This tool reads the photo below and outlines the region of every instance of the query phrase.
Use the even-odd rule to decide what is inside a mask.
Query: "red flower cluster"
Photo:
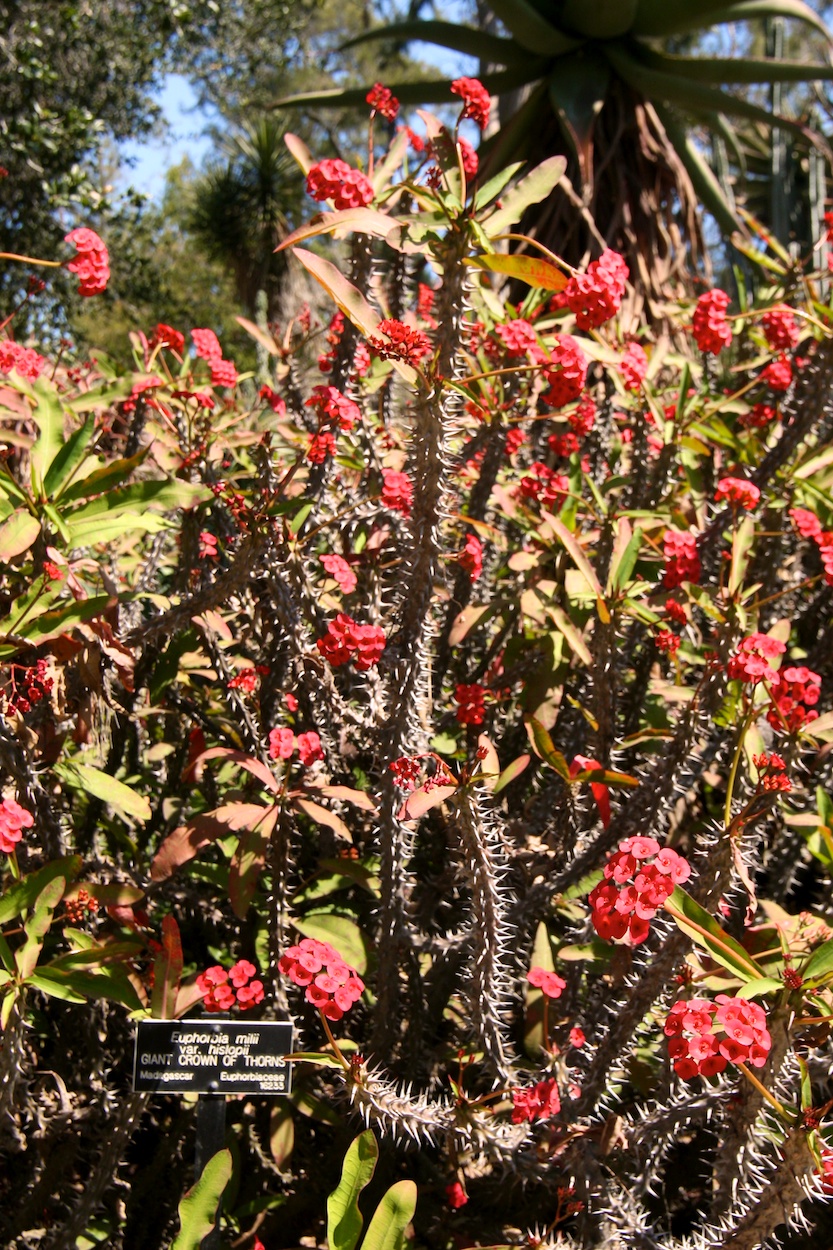
[[[311,167],[306,180],[306,190],[313,199],[320,202],[331,200],[336,210],[367,206],[374,198],[373,188],[366,176],[340,159],[326,159]]]
[[[620,843],[620,849],[610,857],[604,869],[604,879],[591,892],[588,899],[593,927],[605,941],[624,940],[627,945],[636,946],[648,937],[649,922],[673,891],[675,886],[686,881],[692,873],[688,862],[671,848],[662,848],[654,838],[636,836]]]
[[[697,583],[701,575],[701,566],[697,548],[697,534],[669,528],[664,532],[663,545],[665,564],[663,575],[663,586],[670,591],[686,582]]]
[[[0,705],[5,702],[6,714],[18,712],[24,715],[31,711],[32,707],[42,701],[53,690],[54,682],[47,674],[48,661],[44,658],[39,658],[34,666],[10,665],[10,685]],[[52,580],[62,580],[64,574],[47,560],[44,564],[44,572],[49,578],[53,578],[48,566],[56,570],[58,577]]]
[[[648,366],[648,358],[640,344],[633,342],[628,347],[620,363],[620,367],[626,389],[632,391],[638,391],[646,375]]]
[[[431,328],[437,328],[438,323],[433,315],[433,310],[436,293],[435,289],[424,283],[418,283],[417,316]]]
[[[413,484],[407,473],[390,470],[383,470],[383,485],[381,497],[382,504],[393,511],[398,512],[405,517],[410,517],[413,503]]]
[[[238,375],[235,364],[231,361],[222,359],[212,359],[210,362],[211,378],[212,385],[230,388],[235,386],[238,379]]]
[[[389,769],[393,774],[397,785],[406,792],[413,790],[421,770],[421,756],[412,757],[404,756],[390,763]]]
[[[763,314],[762,325],[767,342],[771,349],[779,351],[785,351],[793,348],[798,344],[800,333],[792,309],[785,305],[778,305]]]
[[[463,109],[461,119],[470,118],[483,130],[488,123],[491,104],[489,93],[477,79],[462,77],[452,82],[451,87],[452,93],[460,96],[463,101]]]
[[[23,378],[33,381],[40,376],[47,364],[46,359],[31,348],[25,348],[10,339],[0,341],[0,373],[7,374],[14,370]]]
[[[526,435],[520,428],[516,426],[507,431],[504,447],[505,447],[505,454],[510,457],[517,453],[526,440]]]
[[[679,648],[681,643],[681,638],[669,630],[659,630],[654,637],[655,644],[659,650],[669,655],[675,655]]]
[[[782,392],[787,391],[792,382],[792,368],[790,360],[785,354],[781,354],[777,360],[771,362],[763,371],[760,376],[760,381],[775,391]]]
[[[205,360],[210,363],[216,360],[222,359],[222,349],[216,335],[211,329],[197,328],[190,331],[197,357]]]
[[[590,395],[583,395],[580,400],[577,407],[573,412],[566,414],[566,419],[574,434],[579,438],[586,437],[594,427],[596,415],[596,404]]]
[[[330,576],[335,579],[344,594],[348,594],[355,590],[357,583],[357,578],[351,567],[343,557],[335,553],[322,555],[320,559],[321,563]]]
[[[256,967],[248,961],[240,960],[227,971],[220,965],[214,965],[198,976],[195,982],[203,995],[203,1005],[208,1012],[228,1011],[237,1003],[241,1010],[249,1010],[264,1000],[264,987],[259,979],[251,980],[256,974]]]
[[[149,344],[152,350],[157,347],[168,347],[180,356],[184,353],[185,339],[183,335],[173,328],[163,323],[158,323],[155,329]]]
[[[258,397],[266,403],[276,414],[283,415],[286,413],[286,403],[269,385],[263,384],[259,391]]]
[[[587,371],[587,360],[577,341],[567,333],[558,336],[556,345],[550,354],[549,363],[544,366],[543,375],[550,389],[543,397],[545,403],[554,408],[559,408],[579,398],[585,383]]]
[[[485,688],[478,683],[465,684],[461,683],[456,686],[454,694],[455,701],[458,705],[456,716],[459,724],[466,725],[477,725],[482,724],[485,716]]]
[[[665,611],[670,620],[682,626],[687,625],[687,618],[684,606],[670,597],[665,604]]]
[[[254,693],[258,685],[259,677],[267,674],[269,670],[266,665],[259,665],[255,667],[247,667],[242,669],[228,681],[228,690],[240,689],[249,694]]]
[[[716,503],[723,500],[736,506],[740,506],[747,510],[751,510],[758,504],[761,492],[757,486],[746,480],[733,477],[724,477],[718,481],[715,496]]]
[[[294,984],[305,988],[305,998],[329,1020],[338,1021],[363,994],[365,986],[355,969],[349,966],[329,943],[305,938],[297,945],[288,948],[278,961],[279,968]]]
[[[467,1194],[460,1181],[454,1181],[445,1186],[446,1199],[448,1206],[453,1210],[459,1209],[468,1203],[469,1199]]]
[[[324,758],[319,735],[313,731],[300,734],[296,737],[291,729],[287,727],[279,727],[271,730],[269,736],[269,755],[271,759],[290,760],[297,747],[300,763],[307,768],[313,763]]]
[[[88,228],[79,228],[71,231],[65,236],[65,241],[74,245],[77,251],[76,258],[66,264],[66,268],[79,278],[79,295],[86,297],[102,293],[106,288],[110,275],[108,250],[100,237],[95,231]]]
[[[400,104],[398,99],[394,97],[390,90],[378,81],[367,94],[366,101],[374,113],[378,113],[388,121],[394,121],[399,111]]]
[[[766,1026],[766,1015],[762,1008],[752,1001],[719,994],[714,1003],[707,999],[692,999],[675,1003],[671,1009],[664,1028],[675,1071],[682,1079],[689,1080],[698,1075],[711,1076],[723,1072],[728,1062],[748,1064],[755,1067],[763,1067],[771,1047],[771,1038]],[[720,1026],[720,1034],[715,1032],[715,1026]]]
[[[530,467],[530,473],[520,479],[517,490],[521,497],[540,503],[549,508],[560,508],[566,499],[570,484],[568,479],[565,475],[557,473],[542,462],[534,462]]]
[[[328,385],[318,385],[313,388],[311,396],[306,402],[305,406],[312,408],[322,424],[330,423],[343,432],[351,431],[361,415],[358,406],[336,388]]]
[[[518,318],[495,326],[495,334],[503,344],[507,355],[511,358],[525,357],[528,352],[533,351],[540,355],[540,349],[535,331],[527,320]]]
[[[833,585],[833,531],[823,531],[820,520],[808,510],[800,508],[790,509],[790,515],[803,538],[811,538],[817,545],[825,571],[825,580],[828,585]]]
[[[777,416],[775,409],[765,403],[756,403],[749,412],[741,415],[738,419],[738,423],[743,429],[764,428]]]
[[[333,621],[329,622],[327,634],[316,642],[318,649],[334,668],[353,660],[358,671],[367,671],[379,661],[386,644],[385,632],[379,627],[372,625],[359,625],[347,614],[339,613]]]
[[[818,714],[812,710],[820,696],[820,675],[803,666],[791,666],[774,675],[772,683],[771,703],[767,713],[767,721],[775,729],[795,733],[804,725],[817,718]]]
[[[336,452],[336,444],[334,436],[330,430],[324,430],[310,436],[306,457],[311,463],[318,464],[322,463]]]
[[[589,265],[585,273],[571,276],[562,294],[564,301],[575,316],[578,328],[585,331],[600,326],[609,320],[619,311],[629,272],[628,267],[621,255],[610,249],[605,249],[600,258]]]
[[[563,434],[552,434],[548,436],[547,441],[548,445],[555,454],[560,457],[565,458],[579,451],[579,441],[576,435],[571,432]]]
[[[557,1083],[553,1077],[526,1088],[513,1088],[511,1092],[513,1101],[512,1123],[517,1124],[549,1119],[560,1112],[561,1106]]]
[[[458,561],[463,569],[468,573],[472,583],[478,579],[482,572],[482,545],[476,535],[469,534],[466,539],[465,546],[458,556]]]
[[[699,349],[705,353],[718,354],[732,343],[732,332],[725,315],[730,302],[729,294],[717,288],[711,291],[703,293],[698,299],[692,322],[692,332]]]
[[[418,364],[420,360],[432,350],[431,342],[426,334],[395,319],[387,319],[380,322],[377,328],[388,341],[375,335],[368,337],[368,346],[383,359],[395,359],[413,365]]]
[[[785,653],[786,647],[784,643],[773,637],[759,633],[755,633],[744,638],[727,665],[727,673],[730,679],[755,684],[764,679],[770,682],[777,681],[777,673],[769,661]]]
[[[791,783],[786,774],[786,763],[780,755],[774,752],[768,754],[764,752],[759,755],[752,755],[753,762],[759,774],[759,783],[764,791],[782,791],[787,792],[791,790]]]
[[[559,998],[566,987],[566,981],[554,972],[548,971],[540,966],[533,966],[527,976],[528,983],[541,990],[546,997],[552,1000]]]
[[[11,799],[5,799],[0,804],[0,851],[11,856],[15,851],[17,843],[21,840],[23,829],[32,827],[34,823],[34,818],[32,813]]]

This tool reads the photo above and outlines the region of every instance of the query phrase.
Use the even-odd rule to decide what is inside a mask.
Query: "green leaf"
[[[813,952],[806,963],[799,971],[804,979],[826,977],[833,969],[833,938],[826,941]]]
[[[763,977],[748,981],[737,990],[736,996],[740,998],[749,999],[784,990],[784,982],[775,978]]]
[[[258,880],[264,866],[269,846],[279,815],[279,807],[273,807],[265,811],[262,818],[242,833],[238,845],[231,862],[229,876],[229,898],[234,912],[241,920],[245,919],[254,895]]]
[[[727,934],[712,916],[707,912],[680,886],[676,886],[673,892],[664,905],[665,909],[677,923],[678,927],[698,944],[706,949],[713,959],[746,982],[765,978],[765,972],[734,938]]]
[[[53,384],[46,377],[40,377],[35,381],[33,389],[38,401],[32,417],[38,428],[39,436],[30,454],[30,461],[33,493],[40,499],[46,498],[45,478],[63,444],[64,411]]]
[[[393,1185],[384,1196],[375,1211],[362,1244],[361,1250],[401,1250],[405,1231],[415,1212],[417,1200],[417,1186],[412,1180],[403,1180]]]
[[[17,508],[0,526],[0,563],[6,564],[18,556],[29,550],[41,532],[41,522],[25,508]]]
[[[302,107],[310,105],[339,108],[360,107],[366,109],[367,86],[352,88],[335,88],[300,93],[282,97],[272,103],[272,107]],[[528,57],[525,63],[500,71],[480,75],[480,80],[490,95],[498,95],[519,88],[540,77],[546,66],[546,61],[540,57]],[[456,103],[455,97],[450,95],[451,79],[433,79],[414,82],[390,82],[386,84],[403,105],[415,105],[423,103]]]
[[[93,417],[89,417],[80,428],[74,431],[56,454],[44,478],[44,489],[46,496],[50,499],[60,492],[60,487],[64,484],[83,461],[86,451],[95,431],[95,422]]]
[[[25,979],[34,971],[43,945],[43,940],[51,927],[53,912],[63,896],[67,883],[64,877],[58,876],[45,885],[36,900],[31,916],[24,926],[27,941],[15,953],[15,961],[20,977]]]
[[[558,773],[566,783],[570,783],[570,776],[569,767],[565,758],[555,747],[549,733],[543,724],[533,716],[527,722],[527,732],[536,754]]]
[[[624,590],[631,579],[641,544],[642,532],[639,526],[633,531],[626,517],[619,517],[617,524],[617,536],[615,541],[607,583],[608,593],[615,594]]]
[[[567,550],[591,591],[596,595],[597,599],[603,602],[603,592],[596,574],[575,535],[571,533],[559,518],[542,509],[542,517],[556,537]]]
[[[395,40],[404,43],[415,41],[430,43],[462,53],[496,65],[507,65],[529,61],[528,51],[513,40],[492,35],[485,31],[441,20],[414,20],[395,22],[375,27],[345,42],[340,48],[346,49],[374,40]]]
[[[54,765],[54,770],[64,783],[74,790],[92,795],[113,807],[120,813],[143,822],[150,819],[152,809],[148,799],[138,794],[130,787],[99,769],[72,761],[64,761]]]
[[[107,492],[71,511],[65,513],[65,521],[74,529],[81,523],[96,519],[101,520],[133,514],[140,516],[143,509],[153,505],[165,510],[191,507],[210,498],[211,494],[207,487],[178,480],[163,479],[139,482]]]
[[[99,467],[82,479],[68,486],[61,496],[61,500],[64,504],[107,492],[119,486],[131,476],[134,470],[142,464],[149,454],[150,448],[146,447],[131,457],[117,459]],[[92,457],[91,462],[96,463]]]
[[[477,210],[482,210],[498,197],[506,186],[523,166],[523,162],[517,162],[508,165],[491,178],[481,187],[477,189],[474,199],[474,205]]]
[[[94,972],[77,969],[58,968],[48,965],[38,969],[27,980],[27,984],[33,985],[49,996],[77,1003],[101,999],[121,1004],[131,1011],[142,1011],[145,1005],[141,1000],[123,968],[118,966]]]
[[[144,379],[148,375],[132,373],[95,388],[64,402],[64,406],[69,410],[79,414],[99,408],[107,408],[128,398],[133,388],[134,382],[140,379]]]
[[[500,773],[493,787],[493,793],[498,794],[507,786],[526,770],[529,764],[531,758],[529,754],[522,754],[503,769]]]
[[[504,196],[502,206],[482,223],[487,234],[492,239],[504,233],[520,221],[525,209],[547,198],[563,176],[567,165],[566,157],[553,155],[523,177],[517,185]]]
[[[154,963],[154,980],[151,1007],[152,1017],[160,1019],[173,1019],[184,961],[179,928],[173,916],[167,915],[162,920],[162,945]]]
[[[359,1196],[373,1176],[378,1158],[378,1146],[372,1129],[367,1129],[352,1142],[345,1156],[339,1185],[330,1195],[327,1202],[327,1238],[329,1250],[355,1250],[363,1225],[363,1217],[358,1205]]]
[[[741,588],[748,568],[755,536],[755,522],[751,517],[745,516],[734,532],[732,545],[731,564],[728,588],[731,595],[735,595]]]
[[[385,213],[369,208],[354,208],[336,211],[326,211],[316,215],[310,223],[297,229],[285,237],[274,251],[280,252],[301,242],[325,234],[343,234],[358,233],[386,239],[394,232],[399,224],[398,220]],[[248,330],[252,324],[243,318],[235,318]],[[272,341],[273,354],[277,354],[278,350]]]
[[[100,615],[114,600],[108,595],[94,597],[78,602],[73,602],[43,612],[30,614],[24,620],[16,603],[14,616],[0,623],[0,635],[16,635],[34,647],[58,637],[69,630],[76,624],[88,621]],[[21,646],[11,642],[6,645],[0,645],[0,659],[14,654]]]
[[[367,940],[356,922],[346,917],[330,913],[311,913],[304,917],[293,921],[294,927],[307,937],[330,943],[338,952],[346,963],[354,968],[361,976],[366,972],[368,959],[368,947]]]
[[[519,278],[530,287],[555,292],[563,290],[567,284],[569,278],[552,264],[541,257],[522,254],[511,254],[495,253],[471,258],[465,262],[470,266]]]
[[[703,83],[748,84],[786,82],[807,82],[833,78],[833,67],[829,64],[783,60],[778,58],[760,59],[742,57],[726,58],[670,56],[642,46],[639,58],[652,68],[683,78]]]
[[[0,897],[0,926],[16,918],[24,916],[47,884],[58,878],[62,878],[66,882],[74,880],[81,871],[83,860],[79,854],[55,860],[15,884]]]
[[[828,32],[818,15],[801,0],[736,0],[732,3],[725,0],[678,0],[671,4],[666,0],[641,0],[631,30],[633,34],[651,36],[677,35],[692,31],[700,31],[706,26],[769,16],[784,16],[796,18],[814,26],[827,36]]]
[[[574,38],[558,29],[555,24],[544,17],[526,0],[490,0],[489,8],[500,20],[518,43],[530,52],[540,55],[560,56],[580,46],[582,41]]]
[[[181,1201],[178,1208],[181,1228],[171,1250],[199,1250],[203,1240],[215,1227],[219,1202],[231,1177],[232,1169],[232,1156],[230,1150],[224,1148],[208,1161],[199,1179]]]

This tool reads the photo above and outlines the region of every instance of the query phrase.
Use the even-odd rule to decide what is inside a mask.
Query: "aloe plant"
[[[562,190],[527,214],[522,228],[576,264],[587,248],[598,249],[602,240],[628,257],[633,281],[649,293],[658,293],[702,246],[698,207],[702,202],[727,234],[743,228],[731,199],[691,136],[693,125],[731,141],[733,120],[786,130],[807,143],[821,142],[808,126],[785,118],[730,89],[739,86],[805,82],[833,77],[833,65],[819,62],[671,54],[667,45],[731,23],[777,17],[792,19],[830,45],[831,35],[821,18],[801,0],[534,0],[491,0],[491,9],[506,30],[506,36],[444,21],[406,21],[374,28],[354,40],[422,40],[477,57],[492,69],[480,76],[489,90],[500,98],[500,126],[484,146],[490,171],[517,159],[563,153],[571,158],[568,174],[581,199]],[[448,80],[389,84],[404,104],[449,100]],[[306,93],[278,104],[362,105],[366,88]]]

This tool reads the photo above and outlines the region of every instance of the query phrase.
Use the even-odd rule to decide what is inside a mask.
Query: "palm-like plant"
[[[265,291],[269,318],[275,315],[286,266],[285,256],[275,250],[300,202],[294,163],[285,148],[283,126],[272,117],[248,125],[226,142],[227,161],[209,169],[195,187],[189,227],[202,242],[211,256],[229,266],[233,273],[238,297],[251,316],[255,311],[258,292]]]
[[[503,99],[511,92],[516,105],[508,117],[506,106],[499,109],[500,126],[487,142],[484,155],[491,170],[510,161],[562,152],[571,159],[568,171],[576,196],[565,185],[523,222],[523,228],[575,263],[603,241],[627,255],[634,280],[649,294],[655,292],[701,248],[699,202],[709,208],[727,234],[742,226],[692,135],[692,126],[731,136],[731,118],[772,127],[776,114],[726,87],[833,79],[831,63],[672,54],[667,49],[725,24],[782,16],[799,22],[804,32],[816,35],[814,46],[826,52],[833,41],[821,18],[802,0],[552,0],[489,0],[491,9],[508,33],[504,36],[442,21],[409,21],[372,29],[361,39],[423,40],[478,57],[489,70],[480,76],[489,90]],[[390,85],[404,103],[449,101],[447,80]],[[361,104],[363,90],[312,93],[279,103]],[[779,118],[777,124],[807,142],[823,142],[803,124]]]

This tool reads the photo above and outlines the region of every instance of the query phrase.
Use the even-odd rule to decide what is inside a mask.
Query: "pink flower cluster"
[[[359,625],[347,614],[339,613],[333,621],[329,622],[327,634],[316,642],[318,649],[333,667],[339,667],[353,660],[357,669],[365,672],[377,664],[384,650],[386,641],[384,632],[380,627],[372,625]]]
[[[477,79],[461,77],[451,83],[451,92],[461,97],[463,101],[463,108],[461,119],[470,118],[483,130],[488,123],[491,103],[489,93]]]
[[[454,699],[458,706],[456,716],[458,723],[465,725],[481,725],[485,716],[485,688],[478,683],[462,684],[455,686]]]
[[[34,818],[31,812],[19,805],[15,800],[5,799],[0,804],[0,852],[10,855],[15,852],[17,843],[21,840],[23,829],[32,827],[34,823]]]
[[[698,299],[692,322],[692,332],[699,349],[705,353],[718,354],[732,343],[732,331],[726,319],[726,310],[731,302],[728,293],[717,288],[701,295]]]
[[[664,1028],[668,1041],[669,1055],[674,1062],[674,1070],[682,1079],[689,1080],[698,1075],[712,1076],[724,1071],[728,1062],[749,1064],[754,1067],[763,1067],[771,1047],[771,1037],[766,1027],[766,1014],[754,1001],[719,994],[714,1003],[707,999],[692,999],[675,1003],[671,1009]]]
[[[513,319],[495,327],[495,334],[501,341],[508,357],[513,358],[525,357],[530,351],[540,357],[541,351],[535,331],[528,321],[524,319]]]
[[[236,385],[238,378],[236,367],[232,361],[223,359],[222,349],[216,334],[211,329],[203,328],[193,328],[191,334],[196,355],[208,363],[211,373],[211,380],[213,385],[228,387],[232,387]]]
[[[623,841],[618,851],[611,856],[604,868],[604,879],[591,892],[588,899],[593,927],[605,941],[621,941],[633,947],[644,941],[649,934],[649,922],[677,886],[689,878],[691,870],[686,859],[669,847],[662,848],[654,838],[637,836]]]
[[[761,492],[755,484],[740,478],[732,477],[724,477],[718,481],[715,496],[717,502],[723,500],[735,506],[750,510],[758,504]]]
[[[298,945],[288,948],[278,961],[278,967],[294,984],[305,988],[305,999],[319,1009],[328,1020],[338,1021],[364,993],[365,986],[355,969],[349,966],[329,943],[304,937]]]
[[[337,427],[341,432],[351,431],[361,415],[358,406],[338,389],[328,385],[317,385],[313,389],[310,397],[304,405],[313,409],[322,424],[329,423]]]
[[[663,573],[663,585],[665,589],[672,590],[686,582],[697,583],[701,575],[701,565],[697,548],[697,537],[695,533],[668,528],[663,535],[663,546],[665,561]]]
[[[771,703],[767,713],[767,720],[774,729],[794,733],[819,716],[813,709],[819,698],[821,676],[804,666],[790,666],[780,671],[772,682]]]
[[[527,981],[534,987],[540,989],[545,996],[552,1000],[559,998],[566,987],[566,981],[554,972],[547,970],[540,966],[533,966],[527,975]]]
[[[373,188],[366,176],[340,159],[325,159],[312,167],[307,175],[306,188],[309,195],[318,202],[331,200],[336,210],[367,206],[372,200],[374,195]]]
[[[598,260],[591,263],[584,274],[575,274],[569,280],[563,293],[564,301],[575,316],[578,328],[586,331],[600,326],[609,320],[619,311],[629,272],[628,267],[621,254],[607,248]]]
[[[106,288],[110,275],[108,250],[100,237],[95,231],[88,228],[79,228],[71,231],[65,236],[65,241],[73,244],[77,251],[77,257],[66,264],[66,268],[79,278],[79,294],[85,297],[101,294]]]
[[[418,364],[420,360],[432,350],[431,342],[426,334],[395,319],[387,319],[380,322],[377,329],[385,338],[374,335],[368,337],[368,346],[383,359],[394,359],[413,365]]]
[[[791,385],[793,375],[791,362],[783,352],[778,358],[767,365],[760,375],[760,381],[776,392],[786,392]]]
[[[770,661],[784,654],[786,650],[785,644],[776,638],[759,633],[755,633],[744,638],[727,664],[727,673],[730,679],[754,684],[765,679],[771,683],[778,680],[777,673]]]
[[[557,342],[550,354],[549,361],[543,369],[543,376],[550,389],[543,397],[545,403],[554,408],[559,408],[579,398],[586,381],[587,367],[587,360],[579,344],[571,335],[563,334],[557,337]]]
[[[262,982],[257,979],[252,980],[256,973],[256,967],[247,960],[240,960],[227,971],[220,965],[214,965],[198,976],[195,982],[203,995],[203,1005],[208,1012],[228,1011],[236,1004],[243,1010],[249,1010],[264,1000],[264,988]]]
[[[300,762],[305,768],[313,763],[324,758],[319,735],[314,730],[295,736],[291,728],[285,727],[278,727],[271,730],[269,736],[269,755],[271,759],[290,760],[297,748]]]
[[[517,1124],[547,1120],[560,1112],[561,1106],[557,1083],[553,1077],[526,1088],[513,1088],[511,1092],[513,1101],[512,1123]]]
[[[357,583],[357,578],[351,567],[343,557],[334,553],[320,556],[320,561],[327,573],[335,579],[344,594],[348,594],[355,590]]]
[[[185,341],[183,334],[165,323],[158,323],[151,338],[149,345],[152,349],[159,347],[171,349],[180,356],[184,353]]]
[[[381,501],[384,506],[399,513],[406,518],[410,517],[413,503],[413,484],[407,473],[390,470],[383,470],[383,485],[381,497]]]
[[[33,349],[24,347],[10,339],[0,340],[0,373],[7,374],[14,370],[23,378],[32,381],[36,380],[42,373],[47,363],[46,359]]]
[[[628,347],[620,363],[620,367],[623,377],[625,388],[631,391],[638,391],[646,375],[648,366],[648,357],[640,344],[632,342]]]
[[[810,510],[799,508],[792,508],[789,514],[803,538],[811,538],[817,545],[825,571],[825,580],[828,585],[833,585],[833,531],[824,531],[820,521]]]

